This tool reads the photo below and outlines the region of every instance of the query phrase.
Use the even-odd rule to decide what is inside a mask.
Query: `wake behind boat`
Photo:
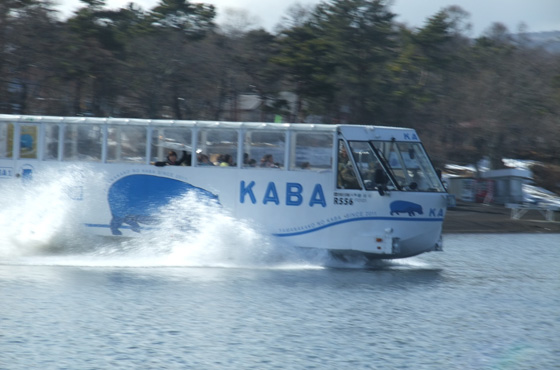
[[[219,204],[236,218],[249,220],[290,246],[327,249],[334,254],[359,254],[371,258],[401,258],[441,249],[441,230],[449,198],[416,132],[412,129],[376,126],[226,122],[0,115],[0,181],[38,181],[38,175],[47,171],[75,171],[80,183],[68,190],[68,196],[78,207],[89,210],[77,222],[88,232],[103,236],[122,237],[142,236],[148,229],[157,231],[158,214],[174,200],[189,194],[199,201]]]

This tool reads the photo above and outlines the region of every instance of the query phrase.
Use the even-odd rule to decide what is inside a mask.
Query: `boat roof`
[[[277,130],[298,129],[303,129],[323,131],[335,131],[338,125],[299,123],[283,123],[249,122],[216,121],[196,120],[147,119],[135,118],[91,117],[53,116],[17,115],[12,115],[0,114],[0,121],[14,121],[32,123],[55,123],[78,124],[103,125],[124,125],[145,126],[188,127],[215,128],[230,128],[234,129],[245,128],[265,129],[268,128]]]
[[[358,138],[371,137],[372,134],[379,138],[384,138],[391,133],[399,132],[403,135],[410,135],[415,137],[407,139],[413,141],[418,140],[414,129],[407,128],[367,125],[327,124],[305,123],[241,122],[221,121],[189,120],[155,119],[127,118],[99,117],[63,116],[17,115],[0,114],[0,122],[15,122],[35,124],[43,123],[50,124],[106,125],[127,126],[166,127],[240,129],[244,129],[284,131],[290,130],[297,131],[328,132],[341,132],[348,138],[353,137]]]

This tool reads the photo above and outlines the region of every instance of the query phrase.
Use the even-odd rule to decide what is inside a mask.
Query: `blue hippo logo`
[[[196,187],[188,183],[169,178],[150,175],[130,175],[122,178],[113,183],[109,189],[108,194],[108,200],[112,216],[110,224],[110,228],[113,235],[123,235],[119,228],[124,224],[129,225],[134,232],[140,232],[140,224],[157,224],[157,219],[154,215],[158,209],[168,204],[173,198],[180,197],[189,192],[194,192],[203,198],[210,200],[219,200],[216,195],[204,189]]]
[[[422,215],[423,213],[422,206],[418,204],[412,202],[404,201],[393,201],[390,205],[390,211],[391,209],[390,216],[395,214],[400,215],[400,213],[408,213],[409,216],[415,216],[416,213]]]

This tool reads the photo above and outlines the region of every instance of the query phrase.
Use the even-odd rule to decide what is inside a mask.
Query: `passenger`
[[[262,158],[260,163],[260,167],[267,168],[277,168],[279,167],[278,164],[274,163],[273,155],[271,154],[265,154]]]
[[[337,175],[338,188],[351,189],[361,189],[355,174],[352,163],[349,159],[345,147],[344,149],[343,145],[339,151],[338,166],[338,177]]]
[[[191,166],[192,164],[192,155],[189,153],[185,151],[183,151],[182,156],[182,160],[185,166]]]
[[[220,161],[222,157],[222,155],[220,154],[211,154],[209,158],[211,163],[215,166],[219,166],[220,165]]]
[[[309,162],[303,162],[301,165],[301,169],[310,169],[311,167]]]
[[[255,159],[251,158],[253,159],[249,159],[248,164],[249,167],[257,167],[257,163]]]
[[[233,159],[233,158],[230,154],[226,154],[222,156],[221,157],[219,160],[220,162],[219,166],[221,167],[224,167],[235,166]]]
[[[166,161],[160,161],[152,163],[156,166],[161,167],[169,165],[174,166],[179,166],[186,162],[188,157],[190,157],[186,151],[184,151],[183,150],[181,159],[177,160],[177,155],[175,151],[171,150],[168,154],[166,158]]]
[[[346,189],[361,189],[355,174],[352,164],[347,164],[343,165],[339,172],[339,187]]]
[[[197,156],[197,161],[199,166],[213,166],[213,165],[208,156],[202,153],[198,153]]]

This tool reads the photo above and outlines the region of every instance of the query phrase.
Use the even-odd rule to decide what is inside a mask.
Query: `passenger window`
[[[274,168],[279,168],[284,167],[285,143],[285,132],[264,131],[247,131],[244,140],[244,152],[243,167]]]
[[[113,126],[108,129],[108,135],[107,162],[124,162],[141,163],[145,162],[146,152],[146,128],[143,126]]]
[[[65,126],[64,135],[64,160],[75,160],[96,162],[101,161],[102,139],[102,127],[99,125],[94,125],[82,126],[68,124],[70,125]]]
[[[150,161],[152,162],[165,161],[169,152],[173,151],[178,155],[177,159],[185,165],[190,166],[192,157],[192,132],[190,128],[163,128],[158,130],[154,130],[152,134],[151,155]]]
[[[59,125],[55,124],[48,124],[44,126],[45,128],[45,142],[44,149],[43,158],[47,160],[57,160],[59,151],[59,131],[60,133]]]
[[[237,166],[238,141],[238,134],[236,130],[212,129],[201,129],[199,133],[197,141],[197,165],[201,166],[206,165],[212,165],[222,167],[233,167]],[[207,157],[208,163],[205,162]]]
[[[333,135],[328,133],[302,132],[294,132],[292,138],[292,144],[295,149],[295,155],[291,156],[290,170],[313,170],[318,171],[331,169],[333,164],[332,155],[333,157]]]

